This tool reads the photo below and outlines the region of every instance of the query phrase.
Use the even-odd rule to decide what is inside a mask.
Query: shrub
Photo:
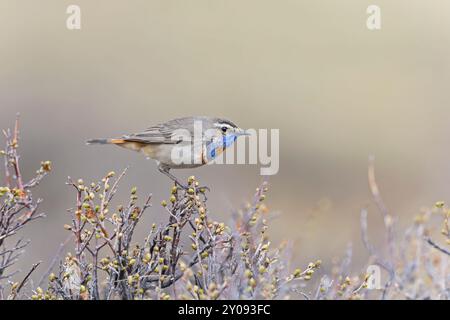
[[[87,184],[82,179],[66,181],[76,194],[76,202],[69,211],[70,218],[64,227],[70,235],[51,263],[49,268],[36,288],[22,290],[40,263],[34,264],[20,282],[13,282],[12,277],[17,274],[15,263],[29,242],[17,237],[18,232],[28,223],[44,216],[37,208],[41,200],[33,200],[31,192],[51,169],[50,161],[43,161],[34,178],[27,182],[22,181],[17,150],[19,138],[18,121],[13,132],[5,130],[6,146],[3,152],[6,183],[0,189],[0,299],[30,298],[36,300],[65,299],[69,300],[130,299],[285,299],[293,298],[314,299],[449,299],[449,250],[445,247],[450,245],[449,219],[450,210],[443,202],[439,202],[416,217],[413,224],[403,233],[397,229],[395,217],[389,212],[382,199],[375,178],[373,159],[369,164],[368,178],[370,190],[384,224],[385,245],[376,249],[369,240],[367,209],[361,211],[362,240],[370,256],[362,272],[351,275],[352,247],[348,247],[342,260],[333,264],[331,271],[319,278],[313,276],[321,265],[321,259],[310,263],[302,269],[290,269],[292,248],[286,242],[274,247],[267,232],[272,216],[265,203],[269,188],[268,182],[264,182],[258,187],[250,204],[232,214],[230,223],[215,221],[207,208],[207,188],[201,186],[195,177],[189,177],[187,190],[173,186],[168,199],[160,203],[166,218],[164,223],[150,225],[144,239],[136,239],[135,229],[150,209],[152,197],[148,194],[142,202],[136,187],[129,190],[129,201],[125,204],[114,203],[120,182],[127,170],[118,175],[111,171],[98,182]],[[436,227],[440,228],[444,243],[434,241]],[[64,246],[69,243],[74,244],[61,259]],[[10,293],[5,293],[8,284]]]
[[[6,148],[0,152],[4,159],[4,169],[5,185],[0,187],[0,198],[1,202],[0,211],[0,299],[5,298],[4,294],[4,285],[5,281],[9,281],[11,287],[8,299],[15,299],[19,294],[31,274],[37,267],[39,263],[35,264],[21,282],[14,283],[9,280],[19,272],[13,269],[15,265],[29,241],[19,237],[17,240],[17,233],[28,224],[37,219],[44,217],[44,213],[39,213],[38,210],[41,199],[34,200],[32,196],[31,190],[38,185],[47,173],[51,171],[51,163],[47,161],[42,162],[40,168],[36,171],[36,176],[25,183],[21,174],[18,151],[19,139],[19,122],[17,118],[16,121],[14,131],[8,130],[3,131],[6,141]]]
[[[75,245],[74,252],[67,255],[57,273],[49,275],[49,285],[46,291],[40,289],[33,295],[34,299],[223,299],[281,298],[286,296],[294,282],[308,280],[321,262],[310,264],[303,272],[296,270],[291,274],[287,268],[286,260],[283,256],[285,248],[272,248],[267,235],[267,209],[263,204],[269,187],[264,182],[256,191],[252,205],[235,214],[232,226],[211,219],[206,203],[205,188],[199,187],[199,183],[193,176],[188,179],[189,190],[173,186],[168,200],[161,203],[166,215],[166,222],[160,225],[153,224],[144,240],[140,243],[134,242],[134,230],[150,206],[151,196],[147,196],[142,205],[138,206],[138,193],[135,187],[131,189],[129,202],[125,205],[112,206],[112,202],[124,170],[116,179],[114,172],[110,172],[100,182],[87,185],[81,180],[67,182],[75,189],[77,201],[75,209],[71,211],[71,224],[65,225],[65,229],[72,233]]]

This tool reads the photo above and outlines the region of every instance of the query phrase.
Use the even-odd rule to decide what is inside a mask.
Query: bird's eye
[[[223,133],[227,133],[226,132],[228,128],[224,126],[222,128],[221,126],[221,130]]]

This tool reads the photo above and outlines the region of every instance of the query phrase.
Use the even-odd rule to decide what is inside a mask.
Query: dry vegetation
[[[396,222],[383,203],[375,179],[373,163],[369,164],[369,186],[382,217],[386,233],[386,245],[375,249],[369,241],[366,208],[361,213],[362,240],[370,255],[367,265],[360,274],[353,275],[349,273],[352,251],[350,246],[342,261],[331,266],[329,274],[318,277],[316,271],[321,265],[320,259],[300,269],[290,268],[290,246],[286,243],[276,247],[270,242],[267,231],[271,215],[265,203],[269,185],[265,182],[258,188],[251,203],[233,213],[230,223],[215,221],[207,206],[206,191],[193,176],[189,178],[187,191],[175,186],[170,191],[168,200],[161,203],[166,223],[149,225],[145,239],[137,239],[134,233],[143,216],[151,210],[151,195],[141,197],[135,187],[130,190],[128,204],[117,204],[114,198],[126,170],[119,174],[111,172],[98,182],[86,184],[82,179],[67,181],[68,185],[76,195],[76,203],[72,204],[65,228],[70,235],[53,260],[47,272],[41,270],[42,280],[34,286],[29,276],[39,268],[37,263],[15,283],[12,279],[17,277],[15,263],[27,244],[19,235],[25,233],[21,229],[34,220],[44,216],[37,211],[40,200],[33,200],[31,191],[51,169],[50,161],[43,162],[35,177],[28,182],[22,181],[17,150],[19,135],[17,122],[14,131],[5,131],[6,147],[2,153],[5,163],[5,186],[0,187],[0,299],[211,299],[449,299],[449,209],[441,202],[417,216],[412,226],[402,233],[396,230]],[[441,229],[442,238],[432,240],[436,228]],[[64,255],[64,246],[69,249]]]

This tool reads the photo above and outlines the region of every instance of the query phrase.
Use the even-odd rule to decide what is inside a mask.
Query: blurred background
[[[297,264],[321,257],[327,269],[333,256],[342,256],[349,241],[354,243],[356,265],[368,258],[360,240],[359,215],[361,208],[368,206],[371,235],[377,243],[383,240],[379,233],[382,223],[371,198],[367,183],[368,156],[374,154],[378,183],[387,206],[399,220],[400,226],[410,223],[422,206],[431,206],[436,200],[449,200],[450,162],[448,158],[450,143],[450,1],[436,0],[432,4],[419,0],[336,1],[294,0],[216,0],[178,1],[44,0],[38,1],[0,0],[0,128],[13,127],[16,111],[21,113],[21,150],[24,175],[31,178],[42,160],[52,160],[54,171],[35,192],[45,200],[41,208],[49,216],[23,230],[33,241],[21,263],[25,268],[37,260],[49,261],[67,235],[62,226],[69,220],[65,210],[73,206],[75,194],[64,184],[68,176],[94,181],[110,171],[132,166],[121,185],[119,200],[127,197],[130,186],[137,186],[141,193],[153,192],[155,204],[147,218],[148,224],[164,215],[159,202],[169,196],[170,180],[157,172],[155,163],[138,154],[111,146],[85,146],[85,140],[139,131],[153,124],[186,115],[213,115],[228,118],[245,128],[280,128],[280,172],[270,178],[271,190],[267,201],[268,207],[282,214],[270,224],[274,241],[291,240],[295,244],[294,257]],[[227,221],[231,210],[245,204],[261,180],[258,166],[254,165],[212,166],[175,173],[182,177],[194,174],[213,191],[208,195],[211,214],[218,220]],[[381,6],[382,29],[370,32],[366,26],[367,8],[371,3]],[[81,6],[81,30],[68,30],[66,9],[71,3]]]

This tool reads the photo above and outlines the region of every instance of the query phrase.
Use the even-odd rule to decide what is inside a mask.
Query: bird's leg
[[[158,166],[158,170],[162,173],[164,174],[172,180],[178,185],[182,188],[186,190],[190,187],[183,185],[185,184],[180,183],[176,177],[169,172],[170,169],[166,167],[160,166]]]

